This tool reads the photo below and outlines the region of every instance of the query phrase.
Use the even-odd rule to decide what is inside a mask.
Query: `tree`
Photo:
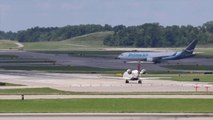
[[[204,22],[203,26],[208,32],[213,33],[213,21],[209,21],[205,23]]]

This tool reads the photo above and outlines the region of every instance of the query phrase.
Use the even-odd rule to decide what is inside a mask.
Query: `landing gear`
[[[129,80],[126,80],[125,83],[129,83]]]
[[[142,80],[138,80],[138,84],[142,84]],[[128,83],[131,81],[127,80],[124,82],[128,84]]]

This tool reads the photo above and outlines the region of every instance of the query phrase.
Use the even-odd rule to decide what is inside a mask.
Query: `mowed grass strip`
[[[198,78],[200,82],[213,82],[213,74],[177,74],[169,75],[168,73],[168,77],[172,77],[170,78],[161,78],[165,80],[165,79],[179,81],[193,81],[193,79],[197,79]]]
[[[49,88],[23,88],[21,89],[1,89],[0,91],[0,95],[23,95],[21,94],[28,95],[60,95],[64,94],[62,95],[71,94],[78,94],[74,92],[70,92],[62,91],[58,90]]]
[[[79,92],[67,91],[63,91],[55,89],[49,88],[20,88],[18,89],[1,89],[0,91],[0,95],[213,95],[213,92],[199,91],[201,92]]]
[[[143,112],[150,113],[154,112],[167,113],[212,113],[213,111],[213,99],[59,99],[57,100],[23,100],[25,101],[17,100],[0,100],[0,112],[3,113],[28,113],[32,112],[47,113],[52,112],[57,113],[66,112],[72,112],[70,113],[78,112],[82,113],[91,112],[97,113],[101,112],[112,113],[110,112],[117,113],[126,113]]]

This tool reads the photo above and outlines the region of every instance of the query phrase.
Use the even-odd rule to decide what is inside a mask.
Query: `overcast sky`
[[[0,30],[7,31],[15,31],[22,30],[33,27],[37,26],[44,27],[49,27],[70,25],[83,24],[105,24],[116,25],[121,24],[129,26],[132,25],[139,25],[147,23],[157,22],[164,26],[171,25],[191,25],[198,26],[208,21],[213,20],[213,0],[0,0]]]

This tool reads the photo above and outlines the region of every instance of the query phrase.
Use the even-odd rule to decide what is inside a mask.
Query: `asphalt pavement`
[[[7,50],[5,51],[0,51],[0,54],[5,55],[14,55],[18,56],[22,58],[34,58],[39,59],[39,58],[43,59],[47,59],[51,60],[56,61],[56,64],[64,65],[79,66],[83,66],[96,67],[105,68],[124,69],[137,69],[137,63],[131,64],[127,63],[129,62],[124,62],[124,60],[115,59],[111,58],[91,57],[77,57],[65,54],[54,54],[40,53],[27,51],[11,50]],[[180,60],[167,61],[159,64],[148,64],[144,63],[142,64],[142,68],[145,69],[152,71],[157,71],[162,70],[166,71],[169,69],[161,67],[161,65],[176,65],[180,64],[185,65],[197,65],[195,64],[204,65],[212,65],[213,63],[213,59],[207,58],[192,58],[194,57]]]

